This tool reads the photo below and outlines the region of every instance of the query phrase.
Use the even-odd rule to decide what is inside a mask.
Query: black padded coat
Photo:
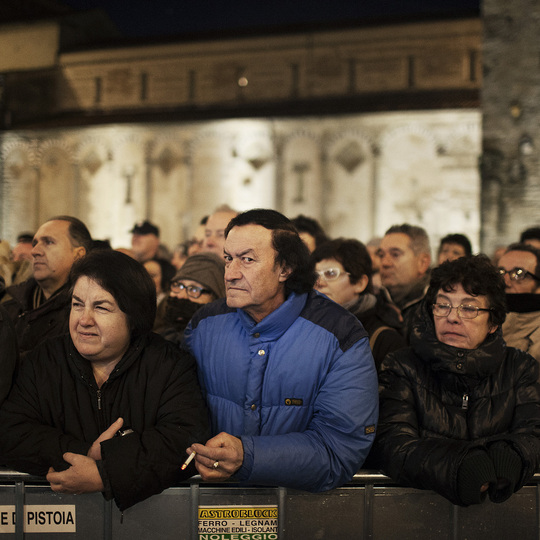
[[[487,444],[499,440],[506,441],[520,456],[523,464],[521,477],[514,490],[519,490],[538,468],[540,457],[540,388],[538,382],[538,362],[528,354],[506,346],[499,329],[488,337],[478,349],[468,350],[446,345],[437,340],[432,319],[424,303],[413,328],[410,347],[391,353],[384,361],[379,375],[380,413],[377,438],[371,456],[384,472],[402,485],[434,490],[455,504],[463,504],[458,495],[457,474],[463,458],[474,448],[485,449]]]
[[[135,432],[122,437],[115,437],[101,443],[102,462],[96,462],[106,488],[106,496],[113,497],[118,507],[122,510],[152,495],[193,474],[196,470],[189,468],[180,474],[180,468],[186,457],[185,449],[195,442],[205,443],[209,435],[207,409],[199,387],[193,358],[156,334],[148,334],[135,340],[104,384],[98,390],[89,361],[79,355],[68,336],[54,338],[32,351],[23,361],[13,389],[0,410],[0,464],[35,475],[45,475],[51,465],[57,471],[68,467],[62,456],[66,451],[85,455],[97,437],[121,416],[124,420],[123,429],[130,428]]]

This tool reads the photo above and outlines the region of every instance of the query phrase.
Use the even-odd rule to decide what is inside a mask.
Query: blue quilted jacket
[[[312,491],[328,490],[349,481],[363,463],[374,440],[378,411],[377,376],[366,332],[356,318],[337,304],[314,291],[309,294],[290,294],[285,303],[258,323],[240,309],[228,308],[224,299],[207,305],[196,313],[185,333],[186,345],[197,359],[200,381],[211,412],[213,436],[222,431],[241,438],[244,446],[244,462],[236,477],[239,481],[254,484],[278,485]]]

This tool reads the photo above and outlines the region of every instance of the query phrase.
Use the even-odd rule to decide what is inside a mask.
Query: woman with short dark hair
[[[315,249],[312,255],[318,277],[314,288],[354,314],[360,321],[370,336],[370,343],[377,370],[387,354],[406,346],[406,342],[401,332],[403,326],[398,308],[391,301],[385,291],[380,291],[376,296],[372,282],[372,259],[367,249],[362,243],[355,239],[338,238],[324,243]]]
[[[31,352],[23,363],[14,388],[0,410],[0,463],[21,471],[46,476],[54,491],[73,494],[101,491],[107,499],[113,498],[121,511],[193,474],[194,469],[179,472],[187,449],[193,442],[206,441],[208,434],[207,410],[197,381],[194,359],[151,331],[156,309],[154,284],[142,264],[119,252],[98,250],[91,252],[74,265],[71,272],[72,298],[68,335],[49,340]]]
[[[466,506],[482,502],[488,495],[492,502],[503,502],[528,481],[537,469],[540,462],[540,386],[538,382],[538,362],[528,354],[507,346],[503,341],[500,326],[505,319],[504,285],[502,278],[486,256],[478,255],[447,262],[432,271],[430,286],[414,324],[409,347],[388,355],[383,363],[379,378],[380,408],[378,434],[371,456],[376,459],[384,472],[403,485],[434,490],[455,504]]]

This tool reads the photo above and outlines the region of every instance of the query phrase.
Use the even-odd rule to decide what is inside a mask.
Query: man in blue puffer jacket
[[[307,250],[290,221],[283,215],[272,210],[260,209],[245,212],[232,219],[227,228],[224,248],[226,299],[204,306],[193,318],[185,333],[185,344],[197,359],[200,381],[211,412],[213,438],[205,444],[193,444],[187,451],[195,454],[196,467],[204,480],[214,481],[233,477],[242,483],[276,485],[312,491],[328,490],[348,482],[361,466],[374,440],[378,411],[377,376],[366,332],[358,320],[342,307],[312,290],[316,275]]]

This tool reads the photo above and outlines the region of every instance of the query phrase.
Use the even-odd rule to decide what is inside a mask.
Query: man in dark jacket
[[[67,332],[70,300],[68,292],[68,276],[74,262],[84,256],[90,249],[92,240],[89,231],[81,221],[72,216],[57,216],[45,222],[37,231],[33,239],[32,258],[33,277],[17,285],[9,287],[3,300],[3,306],[15,326],[19,351],[23,353],[32,349],[47,338]]]
[[[405,322],[405,337],[408,338],[411,321],[427,289],[429,282],[429,273],[431,262],[431,252],[429,238],[424,228],[408,224],[402,224],[389,227],[382,239],[377,254],[380,259],[380,272],[382,285],[389,291],[392,300],[400,310]]]

